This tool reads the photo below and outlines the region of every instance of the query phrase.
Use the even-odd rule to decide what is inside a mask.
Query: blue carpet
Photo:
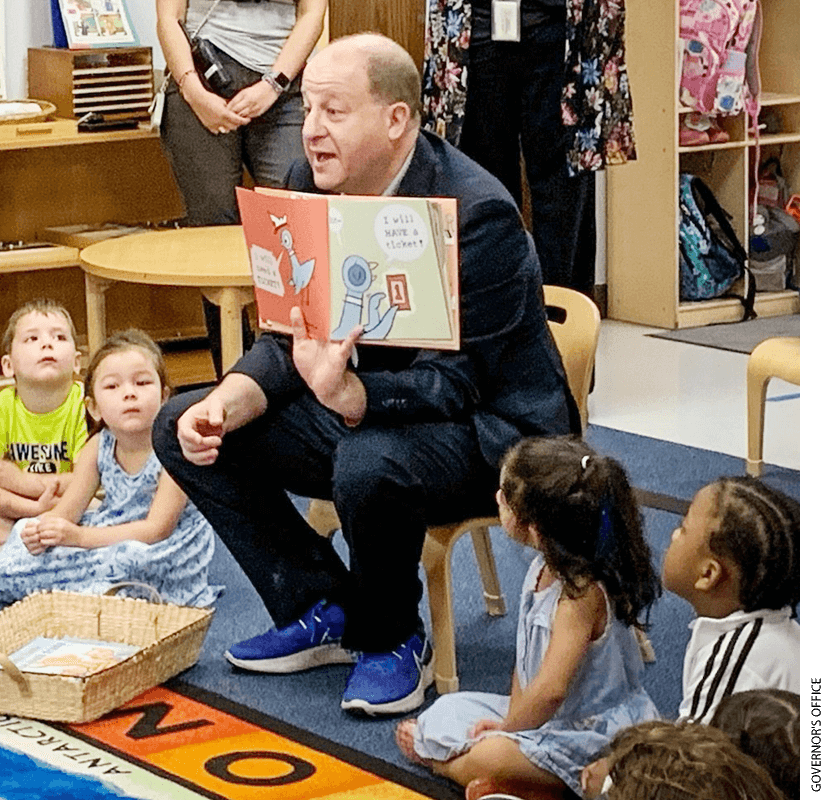
[[[181,676],[186,681],[324,737],[419,773],[420,769],[402,759],[393,741],[394,719],[369,720],[352,717],[338,708],[349,667],[331,666],[299,674],[282,676],[258,675],[235,670],[221,657],[224,650],[236,641],[261,632],[272,624],[261,602],[221,542],[213,563],[213,578],[227,587],[220,600],[198,664]],[[508,693],[515,651],[516,605],[522,581],[534,552],[511,541],[499,527],[490,531],[508,613],[502,618],[486,616],[472,546],[467,536],[457,544],[452,555],[460,688]],[[719,476],[744,472],[741,459],[590,425],[585,439],[599,452],[616,457],[626,466],[634,487],[688,503],[698,489]],[[681,698],[682,659],[688,637],[687,626],[693,616],[690,605],[666,592],[653,607],[650,636],[658,661],[646,667],[645,685],[662,714],[674,717]],[[647,535],[658,569],[672,532],[680,520],[680,515],[656,508],[643,509]],[[764,480],[797,499],[800,491],[800,473],[771,466]],[[339,533],[334,541],[342,556],[346,553]],[[428,606],[422,601],[422,618],[429,620]],[[428,703],[437,695],[430,689]]]

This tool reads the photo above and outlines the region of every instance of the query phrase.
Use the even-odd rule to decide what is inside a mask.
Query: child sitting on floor
[[[740,476],[720,479],[697,492],[679,529],[675,530],[663,562],[663,586],[691,603],[698,615],[691,625],[692,634],[685,654],[683,672],[683,697],[678,715],[708,723],[722,698],[732,693],[757,688],[778,688],[797,693],[799,686],[800,625],[793,619],[799,599],[800,516],[798,503],[756,479]]]
[[[800,721],[799,696],[795,693],[778,689],[757,689],[733,694],[722,701],[715,712],[711,724],[726,733],[736,746],[766,768],[775,784],[788,800],[797,800],[799,795],[800,755]]]
[[[516,668],[510,697],[471,691],[445,695],[416,719],[402,721],[395,734],[399,746],[406,756],[463,785],[482,777],[520,779],[549,787],[553,797],[580,790],[580,772],[620,729],[660,715],[640,683],[643,666],[634,629],[659,592],[659,585],[643,535],[639,510],[623,468],[613,459],[599,456],[578,439],[568,438],[528,438],[511,449],[504,459],[497,498],[502,526],[511,537],[540,551],[525,577],[520,604]]]
[[[784,800],[766,770],[734,745],[726,734],[710,726],[683,720],[678,723],[659,721],[646,722],[621,732],[612,742],[610,760],[610,783],[605,796],[610,800]]]
[[[755,689],[779,688],[790,692],[798,692],[800,661],[800,633],[798,623],[792,618],[799,600],[800,514],[797,502],[752,477],[724,477],[702,488],[695,496],[680,527],[675,530],[663,561],[663,586],[691,603],[699,616],[690,624],[692,634],[684,656],[683,695],[678,716],[709,724],[719,703],[730,694]],[[604,758],[584,770],[583,787],[586,797],[595,797],[608,770]]]
[[[92,358],[86,379],[87,401],[91,417],[102,427],[83,448],[77,460],[74,479],[54,509],[34,519],[19,520],[0,552],[0,607],[37,590],[58,588],[91,593],[103,592],[116,582],[137,581],[153,585],[167,602],[203,606],[213,603],[222,587],[208,585],[208,566],[214,550],[214,533],[205,519],[163,469],[153,451],[151,439],[153,421],[169,393],[163,356],[157,345],[141,331],[126,331],[112,336]],[[86,509],[100,485],[106,490],[104,502],[92,511]]]
[[[75,380],[80,356],[75,344],[75,329],[68,311],[58,303],[48,300],[37,300],[25,304],[14,312],[9,320],[2,341],[2,372],[5,377],[14,379],[14,385],[0,389],[0,542],[4,543],[15,520],[36,515],[52,508],[68,484],[74,461],[87,438],[87,431],[82,384]]]

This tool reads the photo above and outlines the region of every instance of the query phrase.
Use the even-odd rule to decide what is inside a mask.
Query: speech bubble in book
[[[252,268],[253,281],[256,287],[277,295],[281,297],[285,296],[285,287],[279,269],[282,253],[277,258],[271,251],[256,245],[251,245],[250,252],[250,257]]]
[[[390,204],[383,207],[375,218],[374,231],[378,244],[386,255],[389,261],[400,261],[409,262],[417,260],[424,252],[429,242],[428,227],[419,213],[410,207],[399,204]]]
[[[336,208],[330,205],[328,206],[328,220],[330,233],[337,234],[338,242],[342,247],[342,240],[341,235],[343,228],[343,217],[341,212]]]

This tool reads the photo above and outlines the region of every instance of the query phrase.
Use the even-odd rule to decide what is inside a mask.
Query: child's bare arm
[[[0,459],[0,491],[31,500],[36,500],[43,494],[49,483],[56,481],[53,476],[33,474],[23,471],[16,463]]]
[[[65,488],[56,505],[47,515],[58,517],[76,524],[80,519],[98,488],[100,484],[100,475],[97,464],[100,436],[95,436],[87,442],[78,455],[74,466],[71,483],[65,484]]]
[[[91,549],[108,545],[127,540],[134,540],[152,544],[167,538],[173,531],[186,504],[187,498],[183,491],[175,484],[166,471],[162,470],[157,491],[146,518],[119,525],[100,527],[83,527],[51,514],[41,516],[39,529],[41,542],[46,546],[61,544]]]
[[[512,694],[509,711],[501,730],[517,731],[537,728],[552,717],[566,697],[571,682],[595,635],[599,619],[605,617],[605,599],[600,587],[593,583],[580,598],[570,599],[563,596],[559,603],[554,619],[551,639],[537,674],[519,695]]]
[[[475,739],[483,733],[487,731],[504,729],[502,721],[492,718],[483,718],[476,721],[469,731],[468,735],[470,739]],[[521,691],[516,670],[514,668],[509,708],[513,707],[514,700],[521,695]]]
[[[26,517],[33,517],[50,510],[54,507],[58,499],[57,492],[57,483],[51,482],[45,486],[40,495],[32,498],[18,494],[0,487],[0,518],[13,521]]]
[[[58,484],[54,481],[51,486],[52,502],[49,508],[41,509],[30,515],[40,517],[28,523],[21,535],[24,544],[33,555],[40,555],[48,547],[60,544],[72,545],[72,534],[99,485],[100,477],[97,466],[98,438],[94,436],[81,451],[75,465],[74,480],[59,499],[56,494]],[[46,531],[50,532],[44,537]]]

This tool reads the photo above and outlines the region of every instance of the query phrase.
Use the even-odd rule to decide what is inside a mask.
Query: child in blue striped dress
[[[86,442],[75,463],[73,481],[54,508],[36,518],[18,520],[0,551],[0,608],[36,591],[56,588],[97,594],[122,581],[137,581],[153,585],[167,602],[203,606],[214,602],[222,588],[208,584],[208,566],[214,550],[214,530],[161,466],[152,448],[152,430],[155,417],[169,393],[163,356],[157,345],[142,331],[126,331],[112,336],[91,359],[86,380],[87,407],[100,429]],[[103,502],[96,508],[88,508],[100,486],[106,491]]]

